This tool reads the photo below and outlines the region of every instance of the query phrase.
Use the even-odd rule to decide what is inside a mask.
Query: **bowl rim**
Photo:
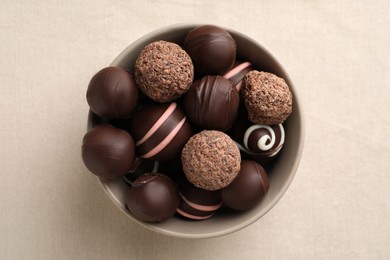
[[[250,218],[243,221],[238,224],[220,231],[216,231],[199,234],[186,233],[173,231],[168,230],[160,227],[154,223],[150,223],[144,222],[131,215],[116,198],[110,189],[107,183],[97,177],[99,184],[114,204],[128,217],[143,227],[147,229],[161,234],[179,238],[186,238],[197,239],[218,237],[230,234],[245,228],[249,226],[261,218],[273,208],[285,194],[292,182],[298,169],[303,153],[305,133],[305,119],[302,102],[299,93],[284,66],[280,61],[265,45],[246,35],[233,29],[213,23],[213,25],[223,28],[229,32],[253,43],[264,51],[275,63],[280,69],[284,75],[285,80],[290,83],[289,87],[293,89],[295,102],[294,110],[296,110],[299,117],[298,125],[300,129],[298,138],[300,139],[296,153],[296,158],[294,161],[287,179],[275,196],[263,209],[259,214],[255,214]],[[125,56],[127,56],[134,47],[147,40],[156,36],[167,33],[173,30],[182,30],[186,28],[190,29],[201,25],[205,25],[208,23],[177,23],[158,28],[144,35],[131,43],[111,62],[110,66],[118,66]]]

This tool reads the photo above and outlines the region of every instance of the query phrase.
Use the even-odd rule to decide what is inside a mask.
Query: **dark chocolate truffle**
[[[250,71],[254,69],[251,63],[249,62],[242,62],[236,61],[234,65],[223,77],[230,80],[235,88],[239,91],[241,90],[242,82],[243,79],[246,74]]]
[[[240,163],[241,159],[239,150],[233,140],[223,132],[211,130],[205,130],[192,136],[183,148],[182,157],[183,170],[188,180],[197,187],[207,190],[218,190],[230,184],[236,176],[240,168]]]
[[[285,121],[292,111],[292,95],[286,82],[281,78],[271,73],[265,72],[261,72],[253,70],[244,77],[241,93],[248,111],[248,119],[254,123],[264,125],[271,125],[280,124]]]
[[[130,169],[134,162],[135,158],[135,147],[133,139],[126,131],[116,128],[108,124],[103,124],[97,126],[86,133],[83,139],[82,150],[82,158],[85,165],[89,171],[105,180],[109,180],[114,179],[123,175]]]
[[[124,176],[122,176],[123,180],[130,185],[134,182],[137,178],[146,173],[155,173],[159,172],[159,161],[144,159],[137,157],[134,162],[132,166]]]
[[[230,128],[237,115],[240,99],[239,94],[230,81],[221,76],[211,76],[209,75],[195,81],[188,92],[185,94],[183,102],[183,108],[190,122],[199,129],[216,130],[225,131]]]
[[[183,47],[191,57],[196,71],[204,75],[223,75],[233,66],[236,56],[236,42],[227,31],[219,27],[211,25],[203,25],[189,31],[185,38]]]
[[[235,122],[232,129],[231,134],[232,137],[236,142],[241,152],[245,153],[261,164],[269,163],[281,150],[284,144],[285,139],[285,135],[284,128],[282,124],[267,126],[269,125],[264,125],[254,124],[248,120],[245,116],[240,116]]]
[[[134,115],[131,121],[131,132],[136,142],[136,149],[139,156],[155,160],[168,160],[173,158],[180,154],[183,147],[188,140],[192,136],[192,131],[184,113],[176,103],[172,102],[173,103],[159,104],[155,104],[146,106],[141,110],[137,111]]]
[[[263,167],[259,164],[253,161],[243,160],[241,163],[241,168],[237,176],[233,181],[233,182],[226,187],[222,189],[222,199],[224,204],[228,207],[232,209],[242,211],[251,209],[255,206],[264,198],[268,191],[269,187],[269,182],[268,177]]]
[[[179,203],[179,196],[176,184],[167,176],[155,173],[147,173],[137,178],[137,179],[127,193],[125,199],[127,207],[134,216],[143,221],[150,222],[161,222],[173,216]]]
[[[125,118],[129,117],[131,113],[137,105],[138,93],[137,88],[130,73],[123,69],[118,67],[108,67],[99,71],[98,73],[94,75],[89,84],[86,95],[87,101],[92,111],[101,117],[106,118]]]
[[[177,209],[177,213],[187,218],[194,220],[204,220],[209,218],[213,216],[216,211],[220,208],[222,204],[221,195],[221,190],[211,191],[201,189],[195,186],[187,180],[183,180],[179,185],[179,189],[180,201],[179,205]]]
[[[194,68],[190,57],[181,47],[174,43],[163,41],[157,41],[145,46],[136,60],[135,65],[135,73],[134,75],[137,86],[149,97],[155,101],[160,102],[169,102],[178,98],[188,90],[192,83],[194,75]]]

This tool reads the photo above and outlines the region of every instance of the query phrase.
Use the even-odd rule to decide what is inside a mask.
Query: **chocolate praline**
[[[221,195],[221,190],[211,191],[205,190],[197,187],[190,183],[188,180],[184,179],[179,185],[179,189],[180,201],[179,205],[177,209],[177,213],[184,217],[194,220],[204,220],[209,218],[213,216],[216,211],[220,208],[222,204]]]
[[[269,189],[269,182],[268,177],[263,167],[259,164],[253,161],[243,160],[241,163],[241,168],[237,176],[230,185],[222,189],[222,200],[225,205],[230,208],[235,210],[242,211],[251,209],[255,206],[264,198],[267,193]]]
[[[231,136],[238,146],[241,152],[247,154],[253,159],[261,164],[266,164],[272,161],[281,150],[284,144],[285,140],[285,133],[284,128],[282,124],[274,125],[263,125],[255,124],[251,122],[246,118],[245,114],[241,114],[235,122],[233,127],[231,130]]]
[[[183,101],[183,108],[190,122],[199,129],[216,130],[225,131],[230,128],[237,115],[240,99],[236,87],[235,89],[230,81],[221,76],[209,75],[195,81],[188,92],[185,95]]]
[[[189,55],[178,45],[174,43],[165,41],[157,41],[151,43],[144,47],[144,48],[136,59],[134,76],[138,87],[142,90],[142,92],[155,101],[163,103],[172,101],[178,98],[188,90],[193,80],[194,74],[193,64]]]
[[[239,91],[241,90],[242,82],[243,79],[245,75],[249,72],[254,69],[251,63],[249,62],[244,62],[236,61],[234,65],[227,73],[223,75],[223,77],[230,80],[235,88]]]
[[[236,43],[228,31],[213,25],[204,25],[195,28],[188,32],[185,39],[183,48],[187,51],[193,62],[196,71],[204,75],[223,75],[233,66],[236,56]]]
[[[125,174],[130,169],[134,162],[135,156],[135,147],[133,139],[126,131],[116,128],[108,124],[102,124],[93,128],[84,135],[82,147],[82,159],[87,169],[94,174],[105,180],[112,180]]]
[[[134,216],[143,221],[150,222],[161,222],[173,216],[179,203],[179,196],[176,184],[167,176],[156,173],[146,173],[136,179],[132,186],[128,191],[125,199],[126,205],[129,210]]]
[[[137,111],[132,118],[130,127],[132,135],[136,142],[136,149],[139,157],[162,161],[171,159],[180,154],[181,150],[187,141],[192,136],[192,131],[184,113],[178,105],[174,102],[170,103],[158,104],[157,103],[146,106],[141,110]]]
[[[88,86],[86,96],[88,104],[93,112],[103,118],[126,118],[130,116],[137,104],[138,94],[137,88],[130,73],[119,67],[105,67],[93,76]]]

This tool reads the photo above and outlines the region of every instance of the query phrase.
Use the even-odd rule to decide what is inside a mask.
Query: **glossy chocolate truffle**
[[[176,211],[180,215],[189,219],[196,220],[204,220],[209,218],[213,216],[218,209],[222,206],[221,191],[222,190],[210,191],[199,188],[195,186],[187,180],[183,180],[179,185],[179,189],[180,201],[179,205]]]
[[[251,63],[249,62],[242,62],[236,61],[234,65],[223,77],[230,80],[235,88],[239,91],[241,90],[242,82],[243,79],[246,74],[250,71],[254,69]]]
[[[230,184],[236,176],[240,168],[240,163],[241,159],[239,149],[231,138],[223,132],[211,130],[205,130],[192,136],[186,144],[182,152],[182,160],[183,170],[188,180],[197,187],[207,190],[218,190]]]
[[[134,162],[135,158],[135,147],[133,139],[126,131],[116,128],[108,124],[103,124],[98,126],[97,126],[86,133],[83,139],[82,150],[82,158],[85,165],[89,171],[105,180],[112,180],[125,174],[130,169]]]
[[[131,122],[131,132],[136,142],[136,150],[139,156],[150,159],[162,161],[171,159],[180,154],[183,147],[191,136],[192,132],[185,115],[179,106],[174,102],[171,103],[147,105],[141,110],[137,111],[134,115]]]
[[[192,83],[194,75],[194,68],[190,57],[181,47],[174,43],[163,41],[157,41],[145,46],[136,60],[135,65],[135,72],[134,76],[138,87],[149,97],[157,102],[169,102],[178,98],[188,90]]]
[[[101,70],[96,74],[94,75],[89,84],[86,95],[87,101],[92,111],[101,117],[106,118],[126,118],[130,116],[137,104],[138,94],[137,88],[130,73],[123,69],[118,67],[108,67]]]
[[[123,179],[127,184],[132,185],[135,180],[142,175],[146,173],[155,173],[159,172],[159,165],[160,165],[159,161],[150,160],[137,157],[134,162],[132,166],[124,176],[122,176]]]
[[[285,133],[284,128],[282,124],[267,126],[269,125],[264,125],[254,124],[251,122],[243,115],[238,118],[235,122],[231,132],[231,136],[238,146],[241,152],[245,153],[261,164],[264,164],[269,162],[279,153],[282,148],[284,144],[285,138]]]
[[[233,66],[236,56],[236,42],[227,31],[219,27],[211,25],[202,25],[188,32],[184,41],[184,48],[190,56],[193,62],[196,71],[201,74],[206,75],[223,75]]]
[[[232,83],[228,80],[221,76],[209,75],[195,81],[188,92],[185,94],[183,102],[183,108],[190,122],[199,129],[216,130],[225,131],[231,128],[233,122],[236,118],[238,110],[240,99],[237,89],[233,87]]]
[[[268,125],[280,124],[285,121],[292,111],[292,95],[286,82],[281,78],[271,73],[265,72],[261,72],[253,70],[246,74],[243,80],[241,94],[248,112],[248,119],[252,122],[257,124]]]
[[[222,189],[222,199],[224,204],[228,207],[232,209],[242,211],[251,209],[255,206],[264,198],[267,193],[269,189],[269,182],[268,177],[263,167],[259,164],[253,161],[243,160],[241,163],[241,168],[237,176],[230,185]]]
[[[125,201],[128,209],[134,216],[143,221],[150,222],[161,222],[173,216],[179,204],[179,195],[176,184],[167,176],[155,173],[147,173],[137,178],[126,194]]]

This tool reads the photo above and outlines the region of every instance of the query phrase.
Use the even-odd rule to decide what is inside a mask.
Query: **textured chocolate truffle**
[[[241,168],[237,176],[230,185],[222,189],[222,199],[224,204],[228,207],[233,209],[242,211],[251,209],[259,203],[264,197],[267,193],[269,189],[269,182],[268,177],[263,167],[259,164],[253,161],[243,160],[241,163]]]
[[[199,188],[195,186],[187,180],[183,180],[179,185],[179,189],[180,201],[179,205],[176,211],[181,215],[187,218],[194,220],[204,220],[209,218],[213,216],[216,211],[222,206],[221,194],[221,190],[211,191],[206,190]]]
[[[89,84],[86,95],[87,101],[92,111],[101,117],[106,118],[125,118],[129,117],[131,113],[137,105],[138,93],[137,88],[130,73],[123,69],[118,67],[108,67],[101,70],[96,74],[94,75]]]
[[[240,99],[239,94],[230,81],[221,76],[211,76],[209,75],[195,81],[188,92],[185,94],[183,102],[183,108],[190,122],[199,129],[216,130],[225,131],[230,128],[237,115]]]
[[[244,78],[241,93],[248,111],[248,118],[251,122],[264,125],[269,125],[280,124],[285,121],[292,111],[292,95],[286,82],[281,78],[271,73],[265,72],[260,72],[255,70],[246,74]]]
[[[135,73],[134,75],[137,86],[149,97],[155,101],[160,102],[169,102],[178,98],[188,90],[192,83],[194,75],[194,68],[190,57],[181,47],[174,43],[163,41],[157,41],[145,46],[136,60],[135,65]]]
[[[178,105],[174,102],[170,103],[162,104],[155,104],[146,106],[141,110],[137,111],[132,118],[130,127],[132,135],[136,142],[136,149],[139,156],[155,160],[168,160],[178,156],[181,152],[181,150],[192,134],[192,131],[184,113]]]
[[[188,180],[197,187],[207,190],[218,190],[230,184],[236,176],[240,168],[240,163],[241,159],[239,150],[233,140],[227,135],[222,132],[211,130],[212,131],[205,130],[192,136],[182,150],[182,158],[183,170]]]
[[[130,169],[134,162],[135,158],[135,148],[133,138],[125,131],[114,127],[108,124],[103,124],[97,126],[86,133],[83,139],[82,150],[82,158],[85,165],[89,171],[105,180],[109,180],[114,179],[123,175]]]
[[[192,59],[196,71],[204,75],[208,74],[213,75],[223,75],[233,66],[236,55],[236,42],[227,31],[219,27],[211,25],[202,25],[188,32],[185,39],[183,48],[185,49]]]
[[[251,63],[249,62],[242,62],[236,61],[234,65],[223,77],[231,81],[234,87],[239,91],[241,90],[242,82],[243,79],[245,75],[249,72],[254,69]]]
[[[155,173],[146,173],[136,179],[132,186],[128,191],[125,199],[127,207],[134,216],[143,221],[150,222],[161,222],[173,216],[179,203],[179,196],[176,184],[167,176]]]
[[[235,122],[232,129],[231,133],[231,137],[235,140],[241,152],[248,154],[250,157],[261,164],[265,164],[271,162],[274,157],[279,153],[282,148],[284,144],[285,139],[285,135],[284,128],[282,124],[267,126],[269,125],[264,125],[254,124],[247,119],[245,115],[238,118]]]

